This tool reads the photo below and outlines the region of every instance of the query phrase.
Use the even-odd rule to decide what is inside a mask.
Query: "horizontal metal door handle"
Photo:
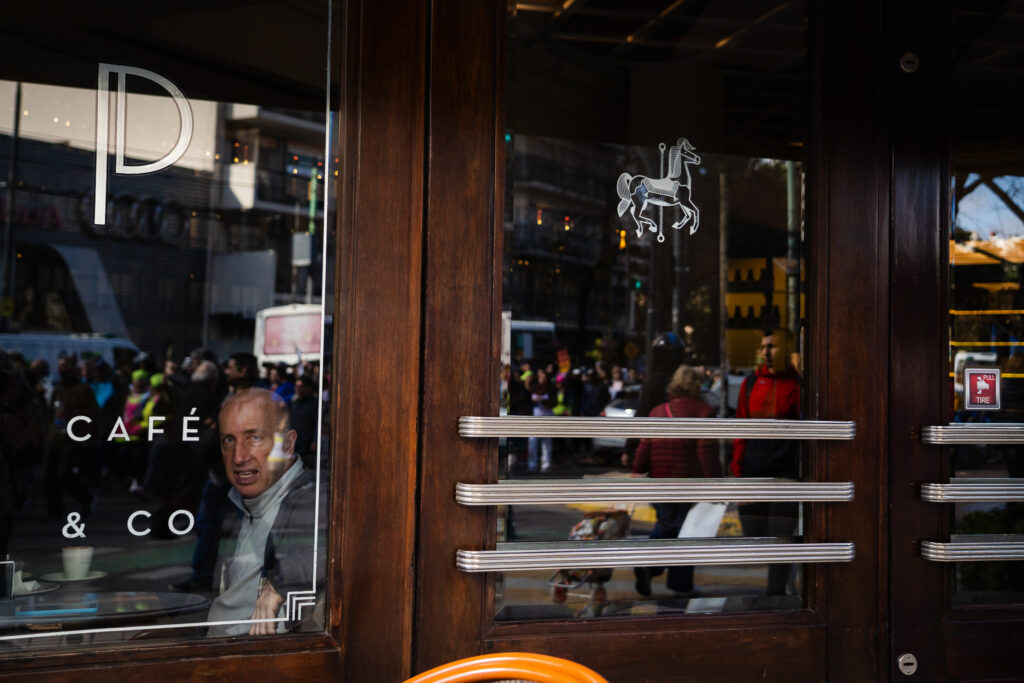
[[[458,483],[456,487],[456,500],[461,504],[471,506],[502,505],[509,504],[526,505],[592,502],[625,503],[680,502],[841,502],[853,500],[854,484],[849,482],[841,483],[797,482],[779,479],[602,479],[577,480],[507,480],[492,484],[478,484]]]
[[[932,502],[964,502],[987,501],[1024,501],[1024,479],[998,478],[986,479],[954,480],[948,483],[928,483],[922,484],[921,493],[921,499]]]
[[[942,445],[951,445],[962,444],[966,445],[1003,444],[1024,444],[1024,424],[1020,423],[958,423],[949,425],[929,426],[922,427],[922,441],[927,444]]]
[[[945,542],[921,541],[921,556],[929,561],[942,562],[991,561],[1024,560],[1024,537],[1018,536],[1007,537],[1014,540],[982,540]]]
[[[698,438],[721,439],[745,438],[754,439],[853,440],[857,431],[853,421],[824,421],[706,418],[613,418],[591,417],[542,417],[522,416],[482,417],[464,416],[459,419],[459,435],[465,437],[487,438],[496,437],[539,437],[572,438],[614,437],[623,438]]]
[[[848,562],[854,559],[854,544],[850,542],[836,543],[777,543],[746,539],[740,542],[678,541],[639,540],[631,542],[610,541],[564,542],[539,544],[501,543],[496,550],[457,550],[456,567],[465,572],[520,571],[543,569],[606,568],[648,566],[778,564],[801,563]]]

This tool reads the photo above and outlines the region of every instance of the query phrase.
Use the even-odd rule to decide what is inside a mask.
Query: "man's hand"
[[[256,603],[251,619],[277,619],[278,612],[282,605],[284,600],[274,589],[268,579],[264,584]],[[264,635],[277,633],[277,622],[262,622],[253,624],[248,635]]]

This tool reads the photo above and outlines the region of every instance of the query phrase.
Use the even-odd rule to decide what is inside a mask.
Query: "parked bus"
[[[325,314],[322,306],[317,304],[291,304],[259,310],[256,314],[256,325],[253,352],[257,357],[260,367],[282,363],[292,366],[304,361],[320,362],[321,358],[321,338],[325,325],[331,325],[331,316]],[[329,326],[327,334],[331,334]]]

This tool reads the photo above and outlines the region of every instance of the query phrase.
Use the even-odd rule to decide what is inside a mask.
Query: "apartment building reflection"
[[[4,287],[4,332],[44,332],[105,335],[128,339],[154,354],[182,356],[195,346],[214,346],[222,353],[251,349],[255,313],[261,309],[289,302],[321,303],[323,199],[333,184],[324,156],[325,113],[189,99],[195,126],[185,154],[171,167],[149,175],[109,175],[106,226],[93,224],[96,128],[96,94],[94,90],[0,80],[0,215],[9,234],[7,281]],[[180,129],[177,110],[169,96],[128,92],[124,151],[129,165],[159,160],[173,144]]]

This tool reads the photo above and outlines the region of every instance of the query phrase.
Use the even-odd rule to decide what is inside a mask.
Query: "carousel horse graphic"
[[[689,234],[694,234],[699,228],[700,210],[691,199],[691,179],[689,166],[701,164],[701,158],[686,138],[679,138],[676,144],[669,149],[667,175],[664,170],[665,143],[659,144],[661,161],[659,171],[663,177],[653,179],[641,175],[633,176],[623,172],[617,180],[617,192],[620,199],[617,210],[621,218],[628,210],[633,220],[638,238],[643,236],[645,225],[648,230],[657,234],[657,240],[662,243],[665,239],[660,221],[665,207],[678,207],[681,214],[678,220],[671,224],[676,231],[689,224]],[[651,206],[658,207],[658,220],[645,213]],[[685,174],[685,181],[680,179]]]

